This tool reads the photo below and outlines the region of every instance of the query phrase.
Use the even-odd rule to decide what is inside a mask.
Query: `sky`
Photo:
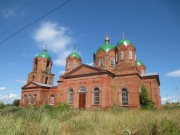
[[[76,50],[80,55],[84,64],[93,65],[93,52],[97,50],[104,43],[104,39],[107,33],[110,39],[111,44],[116,45],[118,41],[122,39],[122,33],[125,32],[125,38],[131,41],[134,46],[136,46],[137,59],[142,60],[146,67],[147,73],[151,73],[158,72],[160,79],[160,91],[163,104],[165,101],[173,102],[177,101],[177,91],[176,87],[179,88],[179,96],[180,94],[180,22],[180,0],[95,0],[72,0],[63,6],[54,11],[58,6],[68,1],[66,0],[0,0],[0,58],[1,62],[0,67],[0,101],[6,103],[10,103],[15,99],[20,98],[21,92],[21,87],[26,84],[28,75],[32,70],[33,61],[34,57],[41,53],[46,43],[48,52],[53,60],[53,66],[52,71],[55,75],[55,79],[54,85],[56,85],[60,75],[65,71],[65,60],[69,53],[71,53],[76,45]]]

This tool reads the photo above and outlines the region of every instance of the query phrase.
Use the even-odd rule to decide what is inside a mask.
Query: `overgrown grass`
[[[14,106],[10,106],[0,109],[0,134],[5,135],[62,135],[70,134],[77,135],[119,135],[123,134],[132,135],[176,135],[180,134],[180,107],[173,108],[169,109],[149,110],[134,110],[122,109],[114,107],[107,111],[99,110],[91,110],[85,111],[75,110],[71,110],[65,105],[61,105],[53,108],[49,106],[35,107],[29,107],[24,109]]]

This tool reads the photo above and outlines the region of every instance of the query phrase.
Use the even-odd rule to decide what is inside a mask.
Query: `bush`
[[[17,106],[21,105],[20,104],[20,99],[15,99],[12,104],[12,105]]]
[[[61,102],[63,103],[58,104],[56,107],[58,110],[63,111],[69,111],[70,109],[70,105],[67,103]]]
[[[150,100],[147,89],[146,88],[143,84],[141,87],[140,100],[140,105],[142,109],[150,109],[154,108],[154,103],[151,101]]]
[[[2,102],[0,102],[0,109],[3,109],[5,106],[6,105]]]

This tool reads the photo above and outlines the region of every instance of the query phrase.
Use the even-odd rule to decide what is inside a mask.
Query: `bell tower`
[[[51,59],[51,58],[47,52],[47,51],[45,48],[42,53],[39,54],[39,55],[34,58],[33,65],[33,69],[31,73],[29,73],[28,78],[28,79],[27,83],[31,81],[36,82],[42,83],[44,84],[53,85],[54,81],[54,74],[51,73],[52,66],[53,62]]]

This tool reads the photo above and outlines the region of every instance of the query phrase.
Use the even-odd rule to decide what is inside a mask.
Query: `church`
[[[53,62],[46,49],[40,54],[34,58],[32,71],[28,75],[27,83],[22,88],[20,104],[22,108],[28,105],[35,106],[40,106],[45,104],[53,106],[63,102],[67,103],[73,108],[77,108],[92,109],[101,108],[105,109],[110,107],[114,105],[119,107],[136,108],[140,108],[140,100],[141,86],[143,85],[147,88],[150,99],[154,103],[157,108],[161,107],[160,87],[160,82],[158,73],[146,73],[146,68],[145,64],[141,61],[136,59],[136,48],[129,40],[122,38],[115,46],[110,44],[110,40],[108,36],[105,37],[104,42],[93,54],[94,66],[90,66],[82,63],[82,59],[80,55],[75,51],[74,51],[67,56],[66,61],[65,73],[59,77],[58,86],[54,86],[54,75],[51,71],[52,66]]]

